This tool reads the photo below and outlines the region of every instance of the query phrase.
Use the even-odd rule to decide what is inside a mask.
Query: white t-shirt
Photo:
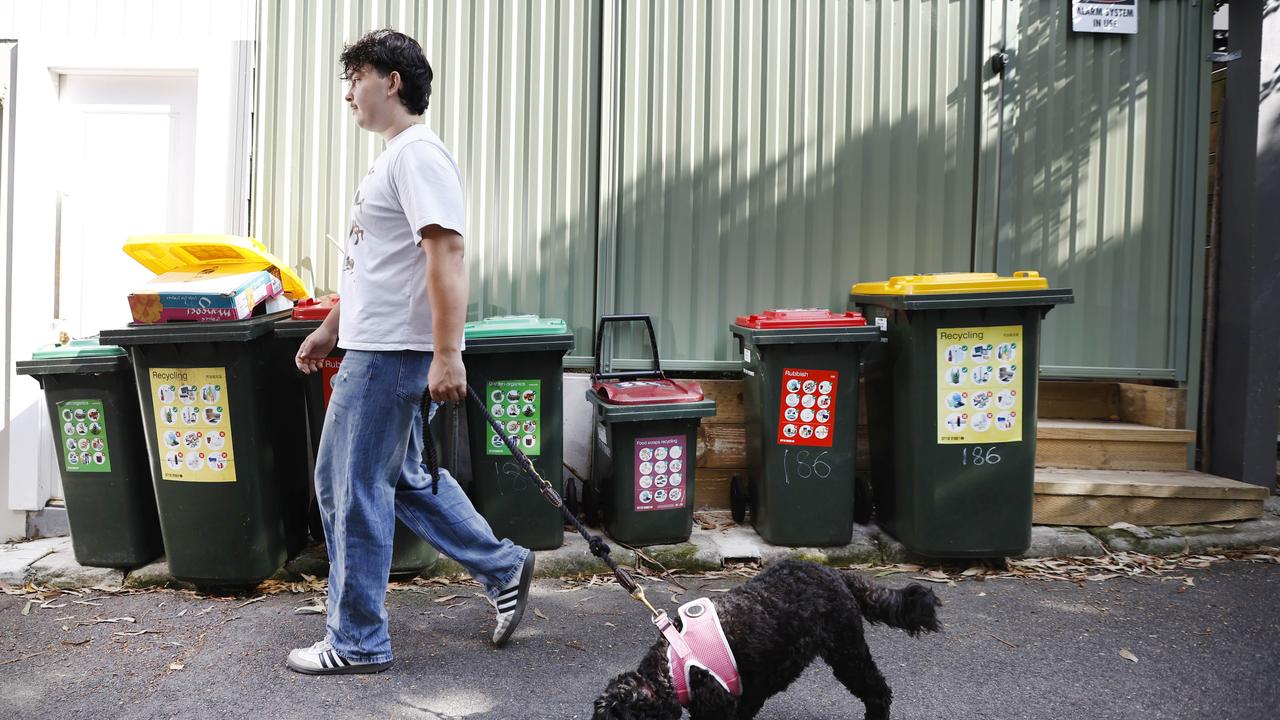
[[[460,173],[453,158],[436,134],[422,124],[412,125],[390,140],[359,185],[351,211],[351,222],[340,279],[339,347],[350,350],[433,350],[431,310],[426,287],[426,257],[421,245],[420,229],[433,224],[465,236],[465,206]]]

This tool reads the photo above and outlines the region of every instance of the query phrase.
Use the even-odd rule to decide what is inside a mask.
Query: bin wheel
[[[732,518],[737,524],[744,524],[746,516],[748,502],[747,493],[745,488],[739,477],[735,475],[731,477],[730,490],[730,502]]]
[[[581,491],[581,498],[582,514],[587,525],[594,527],[600,527],[600,511],[598,494],[591,481],[583,481]]]
[[[854,522],[860,525],[866,525],[870,523],[873,512],[873,498],[870,480],[865,474],[857,474],[854,480],[854,501],[853,516]]]

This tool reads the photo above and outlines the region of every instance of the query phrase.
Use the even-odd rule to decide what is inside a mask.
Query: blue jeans
[[[385,662],[392,658],[387,616],[384,606],[396,517],[441,552],[461,564],[493,597],[520,572],[528,550],[505,539],[499,541],[453,477],[441,469],[437,495],[431,493],[431,478],[422,461],[421,396],[426,387],[431,354],[417,351],[348,351],[334,380],[316,464],[315,481],[330,563],[328,598],[327,638],[341,656],[356,661]]]

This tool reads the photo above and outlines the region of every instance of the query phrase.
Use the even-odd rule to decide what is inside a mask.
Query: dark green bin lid
[[[321,320],[297,320],[286,317],[276,323],[274,329],[276,335],[287,338],[304,338],[319,327],[323,321]]]
[[[854,304],[880,306],[893,309],[912,310],[932,310],[972,308],[1023,307],[1029,306],[1050,307],[1062,304],[1074,304],[1074,297],[1071,289],[1028,290],[1007,292],[991,292],[956,294],[912,295],[866,295],[850,294],[849,301]]]
[[[464,333],[467,353],[483,353],[514,352],[557,351],[567,352],[574,347],[574,335],[569,331],[564,320],[556,318],[544,318],[534,315],[515,315],[486,318],[480,321],[466,323]]]
[[[19,375],[31,375],[110,372],[120,369],[126,369],[129,365],[126,351],[118,346],[100,344],[99,339],[95,337],[73,340],[65,344],[48,345],[35,350],[30,361],[17,361],[16,370]]]
[[[244,320],[147,324],[137,324],[115,330],[103,331],[100,336],[102,340],[123,346],[132,346],[183,343],[246,342],[271,334],[277,322],[291,316],[291,311],[286,311],[265,315]]]

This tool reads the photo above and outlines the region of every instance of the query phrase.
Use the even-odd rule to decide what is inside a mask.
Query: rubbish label
[[[777,433],[777,443],[781,445],[799,446],[832,447],[834,434],[838,380],[838,371],[785,368],[782,374],[781,403]]]

